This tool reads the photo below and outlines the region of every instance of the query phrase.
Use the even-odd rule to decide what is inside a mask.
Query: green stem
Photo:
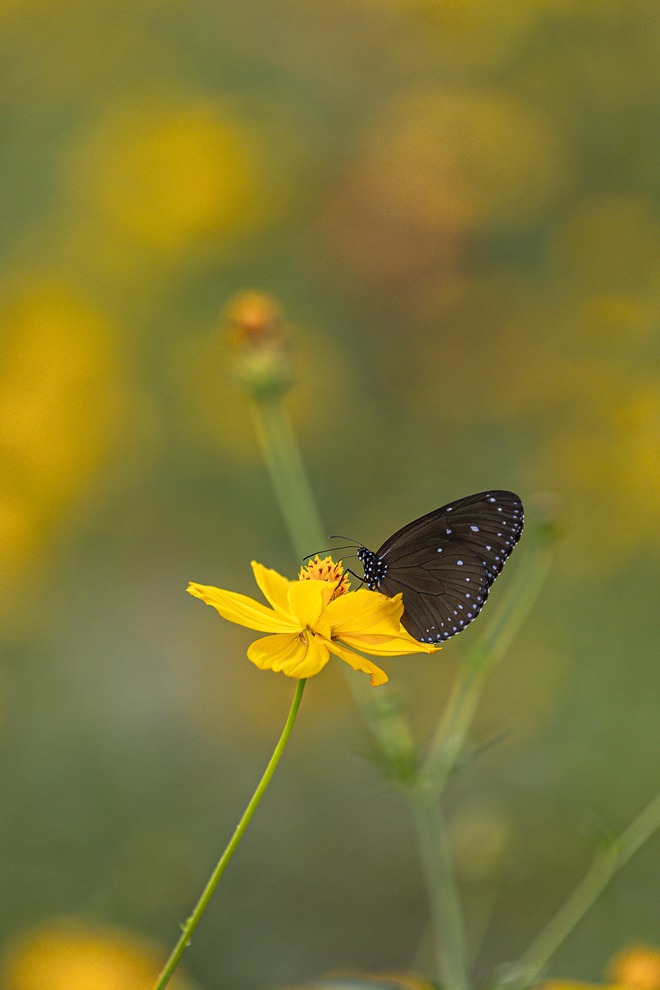
[[[190,941],[194,932],[206,909],[220,878],[224,872],[243,836],[249,823],[267,788],[285,749],[296,719],[306,681],[302,678],[297,684],[290,710],[284,728],[266,769],[229,842],[218,862],[203,892],[192,913],[182,927],[182,933],[154,986],[154,990],[164,990]]]
[[[317,549],[323,549],[326,540],[310,483],[290,421],[286,413],[281,396],[255,400],[256,424],[257,434],[279,507],[286,525],[294,551],[299,559]]]
[[[460,901],[446,828],[439,805],[433,796],[417,793],[413,806],[415,822],[423,860],[425,878],[429,897],[435,956],[435,972],[434,977],[443,990],[467,990],[468,982],[465,943],[465,932]]]
[[[456,763],[481,696],[487,670],[508,645],[531,607],[547,571],[540,567],[536,582],[527,574],[517,602],[513,587],[507,600],[514,605],[503,611],[491,634],[477,644],[435,736],[422,776],[409,795],[418,831],[431,907],[438,978],[447,990],[467,990],[467,979],[464,926],[447,833],[436,799]],[[261,397],[253,395],[257,432],[271,482],[295,552],[301,557],[324,544],[325,539],[304,464],[281,396]],[[409,724],[392,694],[381,688],[378,695],[349,675],[350,687],[365,719],[378,742],[379,750],[390,772],[402,779],[415,773],[415,749]]]
[[[299,560],[305,555],[325,546],[328,536],[323,528],[301,452],[281,395],[262,397],[252,394],[253,408],[257,433],[266,466],[281,514],[285,522],[292,546]],[[378,743],[380,753],[390,765],[396,776],[401,762],[412,763],[409,723],[393,700],[388,688],[379,688],[377,692],[361,678],[356,678],[351,671],[345,669],[347,683],[362,716]]]
[[[525,621],[539,594],[547,576],[553,555],[551,545],[545,541],[532,550],[529,564],[518,567],[501,607],[483,633],[467,651],[442,717],[429,745],[422,772],[437,795],[442,792],[460,757],[475,714],[481,700],[488,675],[503,656]]]
[[[459,671],[450,697],[430,745],[413,794],[415,815],[430,900],[436,957],[437,978],[444,988],[463,990],[468,986],[464,925],[448,839],[438,800],[459,760],[490,671],[501,658],[517,633],[535,601],[547,576],[551,558],[548,543],[541,547],[536,547],[530,565],[519,568],[500,611],[471,649]]]
[[[658,794],[626,829],[619,838],[595,858],[593,864],[582,880],[516,964],[505,975],[499,985],[517,988],[527,987],[536,982],[549,960],[578,924],[614,876],[623,866],[660,827],[660,794]]]

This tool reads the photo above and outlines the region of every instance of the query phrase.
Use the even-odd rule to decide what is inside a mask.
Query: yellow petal
[[[385,656],[406,655],[414,653],[434,653],[440,650],[440,646],[420,642],[409,635],[402,627],[399,634],[393,636],[367,633],[359,634],[342,634],[341,639],[347,646],[378,656]]]
[[[287,676],[298,678],[306,678],[317,674],[329,660],[329,652],[327,646],[306,632],[302,634],[278,634],[265,637],[254,642],[248,649],[248,658],[260,668],[283,672]]]
[[[257,631],[271,633],[290,633],[299,631],[299,626],[292,618],[287,618],[258,602],[246,596],[236,593],[222,590],[212,586],[204,586],[194,583],[189,583],[188,592],[216,609],[222,617],[235,623]]]
[[[292,582],[275,571],[253,560],[251,564],[256,583],[264,596],[275,610],[289,617],[288,598],[288,589]]]
[[[326,582],[317,580],[305,580],[290,583],[288,594],[288,611],[298,622],[301,629],[307,627],[330,639],[331,627],[329,617],[324,614],[326,605],[330,598],[334,589],[332,585]]]
[[[366,673],[370,675],[370,682],[372,686],[380,686],[388,681],[388,676],[383,670],[364,657],[348,649],[333,641],[329,646],[330,651],[356,670]]]
[[[355,592],[340,596],[328,605],[328,613],[332,623],[333,637],[345,640],[345,634],[369,633],[396,636],[400,629],[400,617],[403,612],[402,596],[400,594],[391,598],[374,591],[361,589]]]

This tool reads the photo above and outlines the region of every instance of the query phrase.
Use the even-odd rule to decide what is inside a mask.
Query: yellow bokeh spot
[[[92,928],[76,922],[63,920],[43,927],[23,936],[10,949],[5,961],[2,984],[5,990],[101,990],[131,990],[153,986],[163,959],[153,946],[127,932],[107,927]],[[175,977],[170,984],[173,989],[183,990],[186,985],[182,977]]]
[[[627,948],[617,955],[611,962],[609,969],[609,974],[619,986],[629,988],[633,990],[660,990],[660,949],[645,945],[640,945]]]
[[[0,357],[0,471],[3,483],[0,504],[0,554],[4,565],[0,573],[0,620],[19,603],[21,591],[17,578],[28,578],[40,561],[49,536],[89,493],[113,457],[117,459],[113,477],[118,477],[128,458],[117,458],[118,452],[131,453],[142,437],[141,418],[128,419],[135,411],[136,393],[127,388],[117,330],[99,310],[82,300],[71,288],[53,281],[36,283],[24,278],[23,288],[0,308],[4,342]]]
[[[264,138],[255,127],[220,104],[146,99],[101,121],[91,140],[70,163],[71,177],[110,225],[119,228],[152,249],[168,252],[213,238],[231,237],[265,227],[279,211],[281,186],[277,190],[266,168],[270,157]]]
[[[565,399],[565,421],[556,423],[549,441],[544,446],[540,477],[552,479],[557,490],[570,494],[571,503],[575,508],[572,530],[586,550],[578,557],[583,564],[631,551],[642,541],[646,546],[660,541],[660,510],[657,493],[660,488],[660,451],[657,440],[660,435],[660,397],[652,381],[625,374],[619,364],[586,360],[565,368],[561,381],[562,391],[557,400]]]
[[[108,451],[114,439],[119,399],[117,380],[117,341],[114,330],[102,315],[63,287],[52,284],[29,288],[0,315],[5,328],[6,343],[0,356],[0,456],[6,486],[12,491],[38,503],[42,508],[55,507],[79,493]]]

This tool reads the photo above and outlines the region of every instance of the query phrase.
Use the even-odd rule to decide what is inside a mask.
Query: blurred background
[[[490,486],[556,494],[565,532],[545,593],[490,687],[475,728],[476,741],[499,740],[458,776],[448,803],[470,918],[471,951],[481,978],[522,951],[588,867],[594,845],[626,824],[655,793],[658,777],[657,595],[660,504],[658,353],[658,3],[605,0],[245,0],[241,3],[158,0],[4,0],[0,5],[0,605],[1,919],[4,986],[12,990],[77,988],[70,966],[78,965],[83,986],[97,985],[100,962],[129,966],[128,986],[146,986],[203,885],[267,760],[288,709],[293,683],[254,669],[244,657],[251,636],[184,594],[188,579],[252,593],[252,557],[293,577],[297,570],[257,449],[248,402],[231,381],[221,314],[236,292],[258,288],[279,298],[290,323],[297,387],[289,402],[328,532],[351,533],[374,547],[405,522],[447,501]],[[249,990],[303,980],[333,967],[402,968],[414,961],[427,916],[422,877],[407,810],[366,758],[367,741],[340,672],[332,664],[309,685],[290,750],[198,933],[185,964],[195,986]],[[660,849],[657,837],[628,866],[556,957],[553,975],[598,980],[611,953],[630,942],[656,939]],[[419,656],[385,664],[423,739],[439,716],[463,637],[435,658]],[[511,575],[505,573],[492,594],[491,609]]]

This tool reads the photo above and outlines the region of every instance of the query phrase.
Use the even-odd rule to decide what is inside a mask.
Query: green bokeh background
[[[279,297],[289,319],[297,387],[289,403],[328,532],[347,532],[374,546],[406,521],[460,495],[490,486],[552,494],[566,530],[544,596],[488,691],[474,734],[479,743],[497,739],[454,783],[450,809],[478,974],[518,955],[583,873],[602,835],[618,831],[651,799],[658,782],[657,604],[660,483],[658,361],[658,5],[656,1],[449,0],[246,0],[242,3],[6,0],[0,4],[0,560],[2,815],[0,821],[3,943],[69,916],[171,945],[258,778],[287,712],[293,683],[252,668],[244,656],[250,633],[227,625],[184,593],[188,579],[252,593],[252,557],[293,576],[297,569],[258,454],[247,401],[231,383],[220,315],[235,292],[254,287]],[[408,813],[364,756],[367,742],[343,680],[332,665],[310,683],[288,755],[194,941],[186,966],[200,986],[249,990],[301,980],[335,967],[406,967],[413,961],[426,922],[425,896]],[[656,837],[625,870],[556,957],[553,974],[597,981],[610,955],[630,942],[658,939],[659,845]],[[438,656],[393,660],[386,666],[424,738],[442,709],[461,640]]]

